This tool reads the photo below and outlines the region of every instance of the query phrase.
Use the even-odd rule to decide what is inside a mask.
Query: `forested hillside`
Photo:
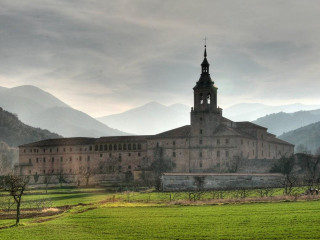
[[[286,133],[278,137],[293,144],[295,144],[297,151],[297,148],[302,146],[302,145],[315,154],[316,150],[320,147],[320,122],[317,122],[306,126]]]
[[[0,141],[6,142],[9,146],[16,146],[27,143],[38,141],[45,139],[56,138],[60,138],[61,136],[57,134],[49,132],[50,131],[37,128],[31,127],[23,123],[19,120],[17,116],[0,108]]]

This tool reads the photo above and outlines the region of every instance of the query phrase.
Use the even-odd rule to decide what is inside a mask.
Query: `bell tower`
[[[197,112],[216,112],[217,110],[217,87],[214,86],[214,82],[212,80],[210,76],[209,69],[210,65],[207,59],[206,44],[205,46],[204,55],[204,59],[202,63],[201,64],[201,73],[199,81],[197,82],[195,87],[193,88],[194,92],[194,111]]]
[[[222,115],[222,109],[217,107],[217,92],[218,88],[214,84],[210,76],[209,69],[210,71],[210,65],[207,59],[207,53],[206,46],[205,44],[204,54],[204,58],[201,64],[201,74],[199,79],[193,89],[194,93],[194,106],[191,111],[191,136],[208,136],[212,135],[216,127],[220,124]]]

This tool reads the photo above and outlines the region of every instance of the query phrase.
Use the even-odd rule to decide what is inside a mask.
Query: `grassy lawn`
[[[111,204],[97,206],[93,209],[86,211],[84,206],[70,210],[57,218],[47,222],[35,223],[31,219],[22,221],[23,226],[16,227],[0,230],[0,239],[320,239],[320,201],[315,201],[302,202],[263,203],[218,205],[210,206],[141,206],[132,204],[128,207],[115,207]]]
[[[50,216],[28,218],[22,219],[20,227],[12,227],[1,229],[1,227],[14,225],[15,219],[0,219],[0,235],[0,239],[77,239],[320,239],[320,200],[284,202],[225,204],[209,205],[208,199],[215,197],[210,192],[202,196],[204,205],[191,205],[185,201],[180,201],[188,198],[187,193],[162,193],[152,192],[138,193],[134,192],[114,193],[107,193],[100,190],[90,189],[70,189],[68,190],[49,190],[48,195],[42,190],[31,190],[23,197],[24,201],[23,206],[26,212],[31,210],[26,209],[35,207],[31,203],[40,199],[51,202],[52,207],[71,205],[78,205],[59,214]],[[234,192],[228,192],[224,194],[224,198],[233,198],[238,194]],[[248,197],[257,196],[257,192],[248,193]],[[281,190],[275,190],[275,195],[281,194]],[[5,197],[0,197],[0,201],[5,199]],[[173,201],[169,203],[170,197]]]

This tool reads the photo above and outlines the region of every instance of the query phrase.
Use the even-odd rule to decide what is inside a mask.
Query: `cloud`
[[[317,1],[222,1],[103,1],[93,0],[61,1],[38,0],[22,2],[15,0],[1,0],[0,8],[0,86],[9,87],[26,84],[32,84],[52,93],[74,107],[95,116],[100,116],[119,112],[150,101],[157,101],[167,104],[179,102],[192,104],[192,88],[199,77],[203,51],[202,47],[204,35],[208,38],[208,51],[212,77],[219,88],[219,104],[225,106],[243,101],[273,103],[298,100],[302,102],[315,101],[319,102],[318,93],[320,36],[319,29],[320,16]]]

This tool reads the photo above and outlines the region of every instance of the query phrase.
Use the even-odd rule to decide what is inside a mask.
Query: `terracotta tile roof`
[[[177,128],[175,128],[175,129],[160,133],[150,137],[151,138],[180,138],[189,137],[190,135],[191,128],[190,125],[185,125],[185,126]]]

